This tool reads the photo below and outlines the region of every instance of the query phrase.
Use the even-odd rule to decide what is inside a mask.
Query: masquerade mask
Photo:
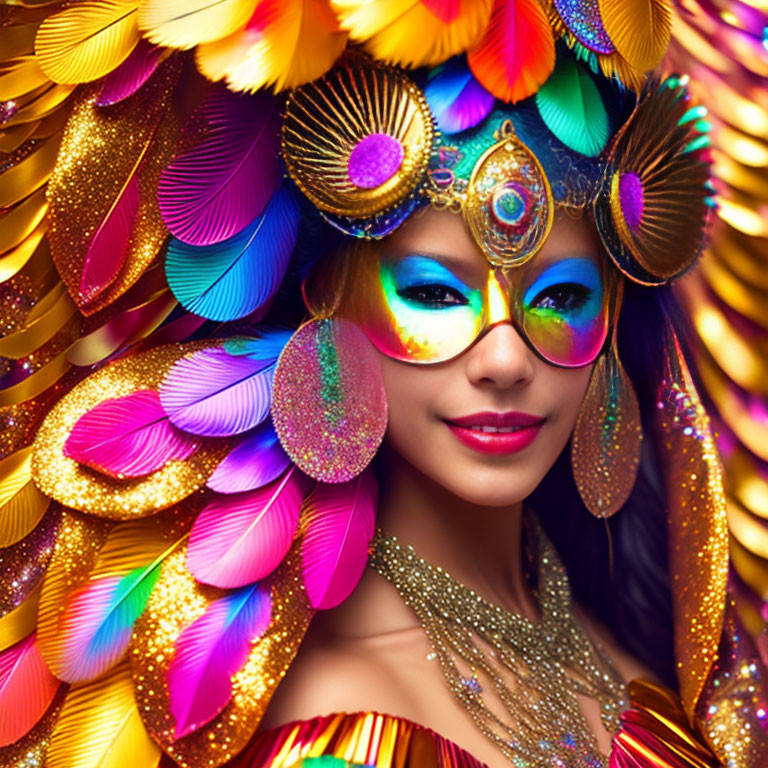
[[[465,264],[454,265],[450,259],[421,254],[394,255],[384,252],[359,256],[352,271],[354,294],[343,301],[339,314],[356,322],[381,352],[398,360],[422,364],[443,362],[460,355],[494,325],[509,321],[533,351],[546,362],[559,367],[580,367],[592,363],[600,354],[607,336],[616,283],[595,261],[586,256],[574,255],[554,261],[534,261],[519,269],[507,271],[492,268],[468,271]]]

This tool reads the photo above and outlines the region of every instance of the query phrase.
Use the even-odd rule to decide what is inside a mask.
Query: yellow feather
[[[329,69],[344,49],[348,33],[340,31],[335,17],[329,8],[327,0],[285,0],[269,25],[263,30],[242,29],[222,40],[200,46],[196,52],[196,61],[199,71],[210,79],[216,81],[224,79],[229,87],[236,91],[254,92],[271,84],[275,91],[297,87],[319,77]],[[264,0],[274,5],[276,0]]]
[[[43,240],[47,227],[46,223],[41,223],[23,242],[0,258],[0,283],[9,279],[19,272],[28,263],[35,253],[44,250],[48,252],[47,240]]]
[[[107,675],[93,682],[73,687],[69,691],[51,738],[46,764],[48,768],[154,768],[160,760],[161,752],[144,727],[134,700],[132,679],[129,664],[124,662]]]
[[[36,145],[28,155],[0,175],[0,208],[8,207],[23,199],[40,187],[48,180],[55,164],[61,139],[58,135]]]
[[[42,584],[42,580],[26,598],[21,604],[0,618],[0,651],[5,650],[29,635],[35,628]]]
[[[0,101],[15,101],[31,91],[49,83],[50,79],[42,70],[38,61],[34,56],[26,56],[17,59],[0,74]]]
[[[62,115],[66,115],[67,109],[58,109],[63,106],[76,86],[72,85],[56,85],[46,78],[44,85],[21,98],[17,100],[19,109],[6,124],[8,128],[50,116],[57,112]]]
[[[600,0],[599,5],[600,12],[606,31],[617,50],[626,61],[630,67],[643,72],[654,68],[661,60],[669,44],[672,25],[672,14],[669,0]]]
[[[0,38],[0,61],[4,62],[16,57],[33,53],[35,36],[37,29],[37,25],[33,24],[19,24],[3,28],[3,35]]]
[[[36,192],[26,199],[15,206],[10,211],[0,218],[0,253],[4,253],[19,246],[25,239],[29,237],[41,222],[46,214],[47,206],[45,190],[41,189]]]
[[[363,0],[330,0],[341,21],[342,27],[349,30],[352,40],[363,42],[376,58],[409,67],[438,64],[451,56],[465,51],[480,39],[488,23],[492,4],[491,0],[463,0],[459,12],[455,18],[445,21],[439,18],[419,0],[383,0],[373,3]]]
[[[214,41],[229,35],[245,25],[252,15],[259,0],[142,0],[139,9],[139,27],[143,36],[153,43],[173,48],[188,49],[200,44]]]
[[[7,547],[22,539],[35,527],[42,517],[50,501],[33,485],[31,477],[31,457],[32,449],[30,445],[14,453],[0,462],[0,547]]]
[[[138,0],[94,0],[75,5],[46,19],[41,25],[35,41],[35,52],[40,65],[48,77],[58,83],[73,84],[87,82],[100,78],[114,69],[126,59],[139,40],[136,11]]]

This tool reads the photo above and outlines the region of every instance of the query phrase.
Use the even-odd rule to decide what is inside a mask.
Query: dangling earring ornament
[[[580,496],[590,513],[599,518],[607,518],[619,510],[627,500],[634,486],[639,465],[642,433],[638,400],[631,381],[621,363],[617,351],[615,324],[610,348],[598,360],[593,370],[588,389],[578,415],[572,438],[571,459],[573,473]]]
[[[286,345],[278,360],[273,383],[272,416],[275,429],[283,448],[297,466],[310,477],[325,483],[340,483],[359,475],[371,461],[383,439],[387,421],[387,403],[380,366],[370,343],[361,330],[350,322],[331,318],[313,319],[299,328]]]

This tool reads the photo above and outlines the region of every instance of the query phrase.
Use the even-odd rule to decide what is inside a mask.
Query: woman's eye
[[[410,286],[397,290],[397,294],[403,299],[435,308],[441,308],[451,306],[460,306],[468,304],[468,300],[462,293],[451,287],[443,284],[426,284]]]
[[[559,283],[547,287],[538,293],[530,304],[531,308],[544,309],[549,309],[560,312],[567,312],[579,309],[588,301],[592,294],[592,290],[583,284],[577,283]]]

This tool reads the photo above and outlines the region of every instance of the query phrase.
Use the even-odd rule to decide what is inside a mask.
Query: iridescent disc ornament
[[[466,220],[477,243],[492,265],[503,267],[517,266],[531,259],[543,244],[552,226],[554,215],[554,203],[550,186],[543,168],[529,148],[515,136],[511,123],[507,121],[500,130],[502,138],[482,155],[476,163],[469,181],[464,209]]]
[[[709,186],[708,135],[709,126],[703,118],[705,110],[691,101],[683,80],[672,76],[660,84],[654,83],[646,88],[633,114],[617,135],[611,149],[601,189],[593,205],[596,224],[609,254],[622,272],[635,281],[644,284],[659,284],[675,278],[687,270],[694,262],[703,248],[711,193]]]
[[[394,70],[355,62],[354,67],[337,67],[322,78],[294,91],[287,104],[283,129],[283,153],[289,173],[304,194],[323,212],[354,218],[363,218],[378,214],[398,204],[411,193],[423,177],[431,150],[434,132],[432,117],[423,93],[407,76]]]
[[[374,456],[383,438],[387,421],[387,402],[379,364],[370,342],[356,325],[343,320],[319,319],[305,324],[293,336],[280,355],[274,377],[272,409],[273,422],[282,446],[297,466],[309,476],[326,483],[345,482],[362,472]]]

